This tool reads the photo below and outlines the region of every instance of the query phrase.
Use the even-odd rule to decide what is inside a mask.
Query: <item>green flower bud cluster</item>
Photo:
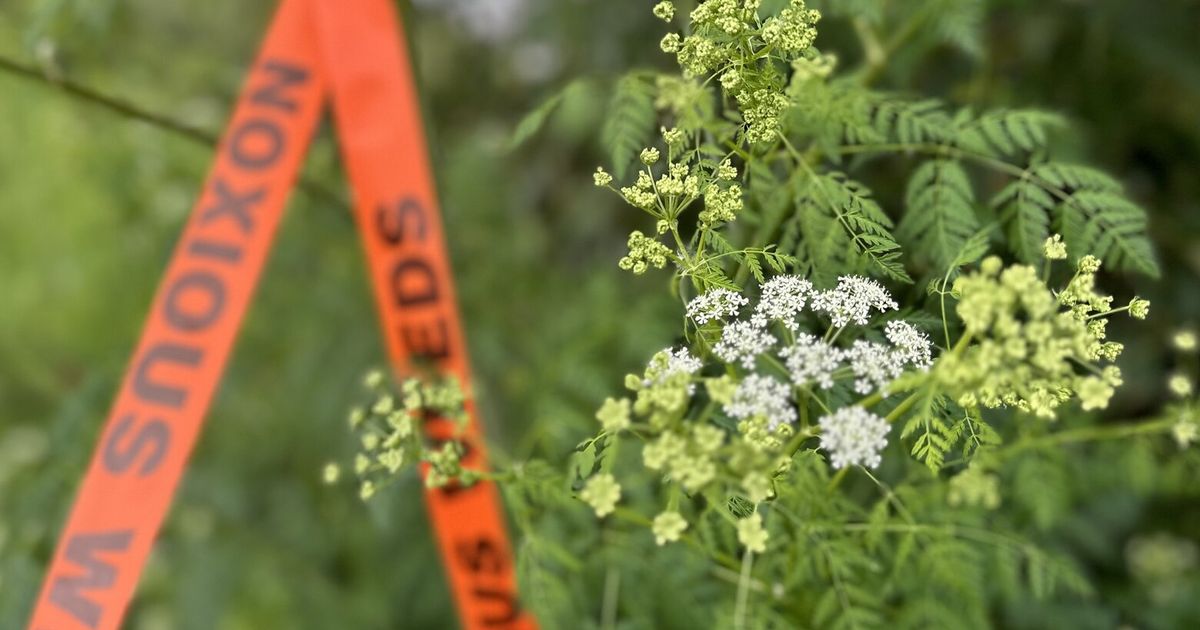
[[[627,203],[648,213],[656,219],[655,231],[660,235],[676,230],[680,214],[703,195],[704,207],[698,217],[703,230],[735,220],[743,205],[743,191],[739,185],[732,183],[738,176],[738,170],[727,157],[719,163],[708,162],[689,164],[694,158],[694,153],[677,160],[672,157],[676,152],[675,147],[683,144],[686,133],[676,128],[661,130],[668,148],[668,160],[656,181],[650,168],[660,161],[662,154],[656,147],[642,150],[641,159],[647,168],[638,172],[634,184],[620,188],[619,192]],[[621,260],[620,266],[637,274],[643,273],[651,266],[662,269],[671,256],[670,249],[639,231],[630,236],[629,244],[630,254]],[[608,187],[613,178],[602,169],[597,169],[593,179],[598,186]]]
[[[821,16],[818,10],[807,9],[803,0],[792,0],[789,7],[782,10],[778,16],[769,18],[764,23],[761,33],[764,40],[770,45],[789,52],[796,53],[803,52],[810,48],[816,38],[816,31],[815,26]]]
[[[461,460],[464,453],[464,446],[458,441],[446,441],[439,449],[427,450],[422,458],[430,465],[426,471],[425,484],[427,488],[436,488],[445,486],[452,482],[457,482],[467,486],[471,485],[478,480],[478,473],[462,467]]]
[[[742,115],[746,126],[746,137],[751,142],[765,142],[773,140],[777,137],[781,117],[790,105],[788,98],[783,94],[767,89],[759,89],[754,91],[741,91],[736,94],[737,101],[742,111]]]
[[[646,236],[640,231],[635,231],[630,234],[627,245],[630,252],[619,261],[619,267],[624,270],[629,270],[638,275],[645,273],[650,266],[661,269],[665,266],[672,253],[670,249],[656,240]]]
[[[1048,260],[1065,260],[1068,255],[1066,245],[1060,234],[1056,234],[1046,239],[1043,248],[1043,255]]]
[[[680,214],[703,194],[708,214],[702,213],[702,217],[713,217],[706,223],[731,222],[742,206],[742,192],[739,186],[728,184],[738,178],[738,170],[727,157],[719,163],[697,160],[695,152],[682,152],[689,135],[678,128],[660,130],[667,149],[667,160],[656,180],[651,167],[660,163],[664,153],[655,147],[644,148],[640,154],[640,160],[646,167],[639,171],[633,184],[619,188],[619,192],[627,203],[646,212],[659,220],[659,234],[671,230]],[[599,167],[593,176],[596,186],[608,187],[613,177]]]
[[[761,514],[756,512],[738,521],[736,525],[738,540],[747,550],[753,553],[765,553],[769,535],[764,527]]]
[[[661,546],[669,542],[674,542],[679,540],[682,534],[687,529],[688,524],[681,514],[675,511],[664,511],[655,517],[652,523],[652,532],[656,540],[656,544]]]
[[[1186,449],[1200,438],[1200,421],[1189,410],[1179,414],[1179,418],[1172,427],[1171,431],[1172,435],[1180,449]]]
[[[1000,486],[1000,480],[996,475],[986,472],[984,468],[978,465],[972,465],[950,479],[947,497],[947,502],[952,506],[959,506],[982,507],[989,510],[997,509],[1001,503]]]
[[[810,56],[820,12],[806,8],[805,0],[792,0],[777,14],[763,19],[758,15],[759,0],[707,0],[696,7],[690,15],[690,34],[685,37],[670,32],[659,44],[664,52],[675,54],[685,79],[705,78],[715,75],[723,89],[740,107],[747,140],[753,143],[775,140],[783,113],[791,104],[784,92],[785,78],[779,67]],[[674,7],[665,1],[654,8],[655,15],[665,19],[674,14]]]
[[[615,399],[609,396],[596,414],[596,418],[600,421],[603,429],[607,433],[616,433],[628,428],[630,424],[630,402],[627,398]]]
[[[621,487],[612,474],[606,473],[601,473],[590,478],[578,496],[592,508],[598,518],[602,518],[614,511],[615,507],[621,496]]]
[[[983,260],[979,271],[959,277],[953,288],[960,301],[956,310],[974,344],[939,361],[935,375],[965,408],[1010,406],[1046,419],[1055,419],[1057,408],[1077,395],[1084,410],[1105,408],[1115,389],[1122,381],[1119,369],[1112,365],[1101,367],[1098,362],[1115,360],[1123,348],[1120,344],[1105,341],[1105,317],[1111,313],[1111,298],[1095,292],[1095,275],[1100,262],[1092,257],[1081,259],[1078,272],[1063,291],[1055,295],[1029,266],[1017,265],[1003,269],[1000,260],[994,257]],[[1078,374],[1080,366],[1091,373]]]
[[[425,382],[414,378],[403,381],[398,392],[392,390],[383,372],[373,371],[363,380],[370,396],[369,403],[352,408],[348,417],[350,427],[361,447],[353,459],[353,470],[359,481],[359,495],[364,500],[370,499],[380,489],[395,480],[404,471],[423,461],[429,463],[425,484],[433,488],[455,480],[465,484],[475,482],[475,472],[462,469],[460,462],[464,447],[454,439],[435,447],[427,443],[420,426],[424,418],[433,417],[451,421],[459,432],[465,428],[469,418],[465,408],[466,396],[455,378]],[[329,484],[337,483],[341,476],[341,468],[331,462],[323,468],[323,480]]]
[[[1156,604],[1164,605],[1174,600],[1183,600],[1190,595],[1188,576],[1200,565],[1200,550],[1192,540],[1160,532],[1150,535],[1134,537],[1127,544],[1125,550],[1125,560],[1130,572],[1149,592],[1151,600]]]
[[[705,209],[699,213],[698,217],[704,227],[709,227],[715,224],[733,222],[743,206],[742,192],[739,186],[735,184],[726,189],[722,189],[715,185],[711,185],[706,192],[704,198]]]
[[[802,57],[792,61],[792,85],[799,85],[812,79],[822,80],[827,79],[833,72],[837,65],[838,57],[830,52],[826,54],[818,54],[811,57]]]

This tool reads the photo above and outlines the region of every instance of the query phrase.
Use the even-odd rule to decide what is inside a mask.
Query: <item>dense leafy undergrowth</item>
[[[1194,2],[1009,0],[811,0],[806,7],[765,0],[750,14],[745,2],[686,2],[642,12],[624,3],[451,0],[405,4],[476,375],[474,385],[512,522],[524,602],[547,628],[863,627],[1176,628],[1197,625],[1200,449],[1192,446],[1197,257],[1197,64]],[[0,287],[0,627],[21,627],[157,279],[211,157],[210,148],[153,121],[128,121],[61,88],[62,79],[189,126],[218,131],[271,8],[224,0],[201,3],[15,1],[0,8],[0,55],[21,61],[45,82],[0,73],[0,145]],[[458,395],[450,382],[369,388],[360,424],[347,433],[340,417],[365,366],[383,363],[353,226],[335,198],[298,191],[228,377],[126,622],[132,629],[456,627],[411,464],[433,458],[437,482],[462,475],[452,446],[433,453],[403,417],[431,405],[453,415]],[[305,174],[318,188],[339,189],[334,137],[323,129]],[[383,396],[393,396],[390,413],[367,414]],[[521,120],[536,95],[551,95]]]
[[[1104,171],[1056,155],[1057,139],[1072,132],[1063,116],[1039,109],[961,107],[871,87],[886,60],[873,19],[854,17],[866,54],[864,66],[844,72],[835,53],[813,47],[821,15],[802,1],[708,0],[685,13],[668,1],[654,6],[654,15],[684,32],[668,31],[659,46],[678,61],[678,72],[633,71],[615,82],[603,135],[612,159],[592,176],[642,219],[617,267],[635,276],[665,274],[677,306],[677,343],[655,353],[598,407],[596,432],[579,443],[566,468],[536,460],[514,463],[497,472],[519,525],[521,568],[528,605],[551,627],[569,627],[599,600],[602,627],[864,628],[1101,625],[1113,619],[1093,585],[1097,549],[1087,549],[1088,511],[1103,510],[1112,490],[1181,492],[1197,463],[1186,451],[1198,433],[1190,377],[1180,373],[1164,384],[1175,400],[1145,418],[1099,418],[1125,381],[1117,362],[1125,346],[1107,331],[1112,318],[1148,319],[1151,304],[1137,296],[1119,304],[1101,289],[1100,269],[1157,278],[1160,271],[1143,212]],[[479,473],[456,466],[454,445],[387,447],[428,409],[409,382],[404,410],[392,413],[391,394],[380,393],[386,428],[361,430],[364,447],[355,464],[365,493],[417,460],[434,464],[426,483],[472,482]],[[1195,547],[1166,533],[1131,538],[1125,560],[1162,600],[1179,606],[1180,576],[1195,562]],[[517,143],[532,135],[576,83],[531,113],[517,129]],[[907,185],[889,198],[874,195],[871,180],[904,169]],[[1172,341],[1178,353],[1194,357],[1197,338],[1184,330]],[[958,44],[951,13],[944,36]],[[580,520],[581,502],[598,520]]]

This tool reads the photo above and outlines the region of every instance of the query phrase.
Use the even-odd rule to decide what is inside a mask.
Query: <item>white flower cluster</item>
[[[932,364],[931,344],[928,336],[907,322],[894,320],[887,323],[885,330],[886,337],[893,345],[902,362],[911,364],[919,369],[928,369]]]
[[[814,292],[812,283],[805,279],[790,275],[781,275],[773,278],[762,285],[760,301],[757,305],[752,319],[764,326],[769,321],[778,321],[789,330],[794,332],[799,328],[795,318],[802,312],[809,298]]]
[[[753,321],[737,321],[727,325],[722,332],[722,336],[714,348],[714,353],[726,363],[740,363],[746,370],[753,370],[758,356],[767,352],[777,343],[777,339],[763,326]]]
[[[812,297],[812,310],[827,314],[836,328],[844,327],[851,321],[863,327],[868,323],[872,309],[882,313],[899,307],[884,287],[875,281],[861,276],[840,276],[836,288],[817,292]]]
[[[843,354],[841,350],[808,333],[799,333],[794,344],[781,350],[779,354],[784,361],[794,383],[798,385],[816,383],[823,389],[832,388],[834,383],[833,374],[841,365]]]
[[[846,358],[855,377],[854,390],[861,394],[869,394],[877,388],[883,390],[891,381],[902,375],[904,364],[903,355],[884,344],[863,340],[856,340],[849,349],[843,351]]]
[[[769,330],[770,323],[780,323],[795,340],[778,351],[778,355],[786,367],[795,386],[815,385],[830,390],[839,376],[854,376],[854,391],[864,395],[883,389],[909,366],[925,370],[932,364],[932,345],[928,336],[907,322],[891,321],[885,327],[886,343],[858,339],[848,348],[836,347],[831,341],[800,331],[797,319],[806,307],[831,319],[831,334],[851,324],[866,326],[874,312],[885,312],[899,307],[880,283],[861,276],[841,276],[835,288],[819,291],[806,279],[791,275],[780,275],[762,284],[760,298],[748,320],[738,320],[727,323],[713,349],[715,355],[725,362],[753,370],[759,357],[773,350],[780,342]],[[748,300],[729,289],[716,289],[694,299],[688,306],[688,316],[699,324],[736,317]]]
[[[753,374],[746,377],[738,386],[730,402],[724,406],[725,412],[731,417],[739,420],[759,416],[767,419],[769,427],[772,430],[781,423],[794,423],[797,417],[797,412],[791,401],[791,386],[766,375]]]
[[[655,354],[648,363],[642,383],[644,387],[650,387],[664,382],[677,374],[694,374],[702,368],[703,364],[702,360],[692,355],[686,346],[677,349],[668,347]],[[695,384],[690,384],[688,388],[689,396],[694,392]]]
[[[693,320],[697,326],[702,326],[711,321],[724,319],[737,316],[742,306],[748,304],[748,300],[736,292],[728,289],[718,288],[709,291],[691,300],[688,304],[686,310],[687,317]]]
[[[881,463],[880,453],[887,444],[887,435],[891,427],[885,419],[858,406],[842,407],[835,412],[820,419],[819,424],[822,431],[820,440],[822,448],[830,454],[831,465],[837,469],[857,465],[875,468]]]

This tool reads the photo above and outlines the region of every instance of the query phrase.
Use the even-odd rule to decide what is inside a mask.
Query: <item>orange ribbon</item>
[[[355,214],[366,253],[390,357],[397,373],[410,373],[414,359],[427,361],[469,386],[469,369],[413,78],[397,18],[389,0],[283,0],[244,87],[199,200],[194,208],[153,301],[151,311],[61,538],[29,625],[30,630],[117,630],[192,450],[261,272],[311,137],[315,132],[326,92],[330,92],[341,148],[355,195]],[[495,485],[485,481],[472,486],[430,490],[425,494],[462,624],[465,628],[535,629],[533,618],[518,607],[511,552]],[[487,461],[472,403],[467,406],[473,418],[466,436],[465,466],[483,470]],[[435,418],[426,423],[427,434],[434,440],[451,437],[450,423]]]

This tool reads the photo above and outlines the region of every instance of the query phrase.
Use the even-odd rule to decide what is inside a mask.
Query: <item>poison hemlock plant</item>
[[[669,1],[653,6],[654,16],[684,26],[659,43],[679,64],[678,73],[633,72],[616,81],[603,135],[613,160],[592,179],[646,219],[616,266],[634,275],[669,274],[681,321],[676,343],[657,352],[597,409],[597,433],[581,441],[566,466],[526,461],[491,475],[502,483],[521,532],[521,570],[530,604],[546,624],[577,624],[599,601],[601,623],[628,619],[632,627],[666,627],[686,623],[637,594],[639,587],[679,590],[706,623],[738,628],[990,627],[1003,612],[1030,601],[1085,598],[1094,592],[1085,570],[1067,551],[1038,543],[1072,509],[1071,448],[1117,445],[1126,453],[1187,449],[1199,433],[1191,377],[1179,374],[1169,385],[1177,401],[1148,421],[1095,423],[1123,382],[1116,362],[1124,347],[1106,332],[1112,317],[1147,318],[1150,303],[1137,297],[1120,306],[1098,288],[1099,268],[1154,276],[1159,272],[1142,212],[1104,172],[1055,158],[1051,137],[1067,126],[1062,116],[1035,109],[974,110],[882,92],[869,86],[878,73],[877,2],[844,3],[864,36],[867,67],[840,74],[836,57],[813,47],[821,15],[801,1],[706,0],[686,14]],[[411,431],[396,442],[391,406],[376,413],[394,428],[364,441],[358,471],[396,475],[409,461],[433,462],[432,484],[478,477],[456,467],[454,442],[428,447]],[[910,172],[901,199],[882,200],[871,192],[873,156],[906,156]],[[979,3],[930,23],[939,38],[976,54],[968,28]],[[520,124],[518,141],[531,136],[560,97],[555,97]],[[426,397],[416,382],[404,384],[403,409],[416,414]],[[1175,346],[1195,353],[1195,335],[1182,332]],[[946,2],[923,2],[926,18]],[[438,395],[443,414],[458,398]],[[580,520],[583,503],[597,520]]]

